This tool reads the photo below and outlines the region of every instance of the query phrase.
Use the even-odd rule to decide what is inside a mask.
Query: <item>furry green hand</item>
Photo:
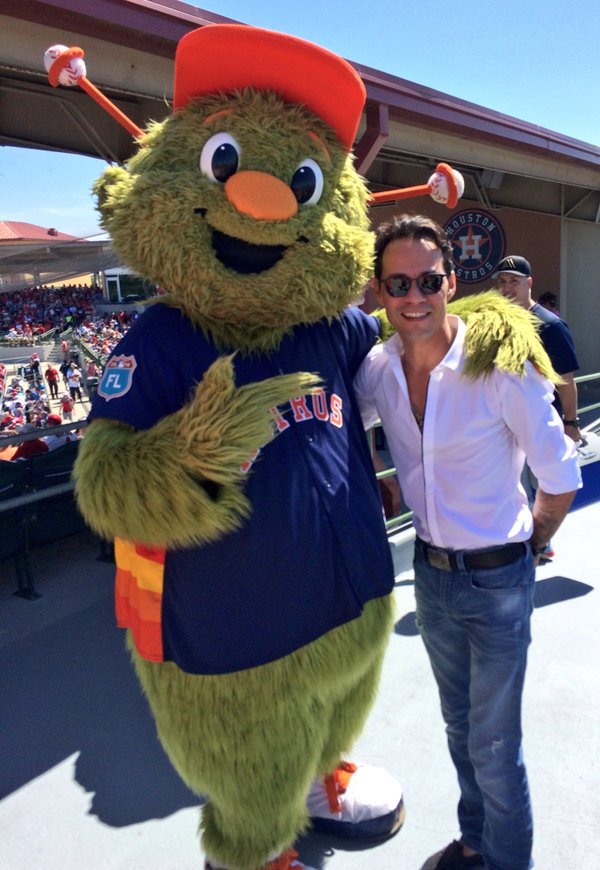
[[[196,389],[190,402],[180,410],[163,418],[148,430],[136,431],[124,425],[99,418],[90,425],[82,442],[74,472],[79,507],[91,527],[104,538],[116,536],[155,546],[188,546],[210,542],[239,527],[250,512],[250,505],[243,491],[244,472],[241,466],[276,435],[271,409],[315,388],[321,382],[315,374],[299,373],[281,376],[235,388],[232,357],[221,357],[210,367]]]
[[[181,412],[177,427],[177,437],[185,466],[193,473],[220,484],[232,483],[244,478],[241,465],[276,436],[275,419],[270,409],[275,406],[287,404],[291,399],[307,393],[321,384],[319,376],[302,372],[279,376],[235,388],[232,356],[218,358],[207,371],[199,384],[191,401]]]

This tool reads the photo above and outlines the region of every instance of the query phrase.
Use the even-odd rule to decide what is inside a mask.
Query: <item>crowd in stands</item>
[[[80,340],[86,359],[83,373],[74,357],[82,355],[73,352],[71,344],[63,337],[62,343],[63,361],[60,366],[50,363],[42,365],[36,351],[32,355],[28,365],[22,367],[17,375],[10,377],[4,364],[0,364],[0,437],[31,433],[72,421],[76,403],[84,400],[85,391],[81,389],[88,378],[98,378],[101,374],[101,369],[112,351],[137,316],[137,312],[120,312],[84,318],[74,327],[72,335]],[[51,434],[23,442],[18,449],[8,457],[0,442],[0,458],[19,458],[54,449],[67,441],[80,436],[65,432],[59,436]],[[59,407],[52,408],[53,400]]]
[[[66,284],[62,286],[44,286],[0,294],[0,341],[11,346],[22,346],[35,344],[40,336],[55,328],[62,333],[70,329],[104,364],[115,346],[138,314],[137,311],[122,311],[101,315],[96,315],[95,302],[102,301],[102,290],[98,285]],[[0,387],[0,399],[3,392]]]
[[[99,288],[72,285],[62,288],[41,288],[37,291],[0,294],[0,339],[7,328],[11,338],[7,343],[17,346],[36,344],[35,338],[55,326],[64,335],[54,337],[62,352],[62,362],[41,361],[38,353],[33,352],[28,363],[15,368],[0,362],[0,461],[4,467],[18,466],[32,475],[26,492],[37,489],[35,471],[40,474],[46,466],[46,459],[36,458],[49,453],[48,462],[72,463],[75,444],[67,450],[66,445],[81,439],[86,429],[76,427],[88,408],[77,404],[92,395],[89,378],[99,379],[104,365],[116,345],[139,314],[135,311],[96,315],[93,302]],[[73,506],[61,508],[60,536],[81,530],[83,522]],[[43,511],[34,513],[34,522],[43,522]],[[109,545],[103,544],[105,558],[112,558]],[[9,444],[6,439],[21,435],[22,439]],[[70,510],[76,515],[75,525],[68,519]],[[34,531],[31,540],[38,540]],[[52,465],[54,475],[57,466]]]
[[[47,390],[41,370],[39,358],[34,353],[30,365],[25,368],[26,373],[18,376],[7,377],[5,365],[0,367],[3,377],[3,385],[0,389],[1,402],[0,419],[0,436],[27,434],[61,425],[66,420],[71,420],[74,405],[73,392],[78,393],[81,401],[81,393],[79,387],[69,389],[69,382],[80,384],[82,375],[75,361],[68,365],[62,375],[64,384],[62,397],[59,398],[62,414],[52,410],[50,397]],[[12,458],[33,455],[33,452],[47,452],[65,443],[64,436],[53,435],[48,439],[44,438],[37,446],[35,440],[22,443]],[[49,363],[46,373],[46,379],[49,372],[57,370]]]
[[[35,338],[55,327],[62,333],[71,332],[61,336],[62,364],[49,363],[42,365],[38,354],[34,352],[26,366],[22,366],[15,375],[10,376],[5,365],[0,362],[0,437],[32,433],[73,421],[76,403],[83,400],[85,392],[82,388],[88,378],[100,378],[102,368],[116,345],[138,315],[137,311],[123,311],[96,315],[94,302],[102,298],[100,287],[71,284],[60,287],[43,287],[0,294],[0,332],[6,342],[14,346],[35,344]],[[24,457],[54,449],[77,435],[72,433],[50,434],[41,431],[40,438],[23,441],[16,450],[3,449],[0,440],[0,458]],[[86,359],[80,371],[76,357]]]
[[[103,366],[114,348],[134,321],[139,316],[137,311],[120,311],[113,314],[108,314],[85,320],[75,329],[74,333],[93,354],[101,359]]]
[[[61,332],[81,324],[84,320],[93,318],[94,312],[94,302],[102,300],[102,290],[96,285],[66,284],[60,287],[44,286],[0,294],[0,333],[5,333],[4,339],[15,346],[34,343],[36,338],[54,328],[58,328]]]

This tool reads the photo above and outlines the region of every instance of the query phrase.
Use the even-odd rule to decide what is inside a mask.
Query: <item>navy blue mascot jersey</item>
[[[273,661],[317,639],[330,630],[360,616],[365,602],[392,592],[394,576],[378,487],[352,386],[354,373],[378,337],[379,321],[351,307],[337,319],[295,328],[273,352],[233,356],[236,386],[299,371],[319,373],[325,386],[314,394],[294,400],[277,417],[278,436],[248,461],[245,491],[253,511],[242,527],[213,543],[190,548],[166,549],[159,628],[164,660],[176,662],[184,671],[200,674],[228,673]],[[178,310],[157,303],[149,307],[120,342],[108,362],[89,418],[118,420],[140,431],[187,404],[193,389],[220,354],[232,351],[218,348]]]

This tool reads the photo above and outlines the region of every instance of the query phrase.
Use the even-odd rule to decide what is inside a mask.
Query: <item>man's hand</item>
[[[558,529],[567,513],[577,490],[554,495],[549,494],[538,488],[533,507],[533,518],[534,524],[531,543],[534,550],[545,546]],[[535,566],[539,564],[542,554],[535,557]]]

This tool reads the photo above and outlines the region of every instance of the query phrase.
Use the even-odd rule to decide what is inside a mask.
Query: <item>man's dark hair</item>
[[[416,240],[427,239],[433,242],[442,253],[444,271],[449,277],[454,268],[452,246],[442,228],[435,222],[426,216],[402,214],[381,225],[376,229],[375,252],[375,278],[381,279],[382,262],[383,254],[388,244],[397,239],[411,239]]]

